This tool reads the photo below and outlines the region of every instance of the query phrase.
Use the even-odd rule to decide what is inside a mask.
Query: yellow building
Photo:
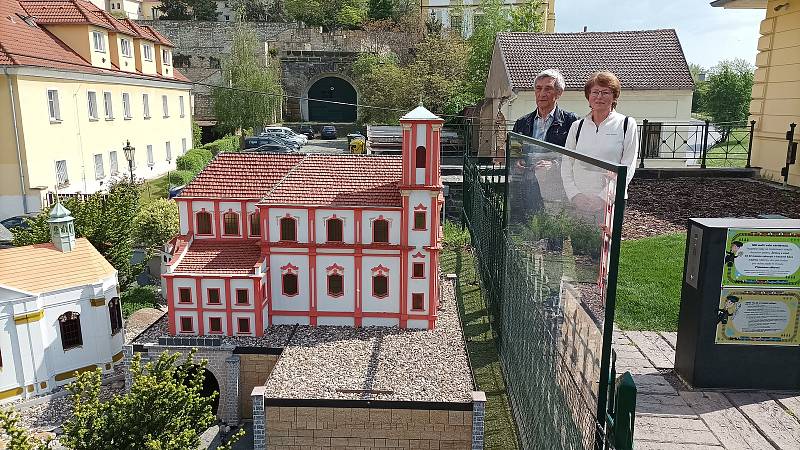
[[[480,0],[421,0],[421,10],[424,17],[434,16],[442,23],[443,27],[458,30],[465,37],[469,37],[474,31],[476,24],[481,21]],[[555,32],[555,0],[542,0],[545,20],[544,32],[551,33]],[[511,8],[528,2],[528,0],[501,0],[505,6]]]
[[[756,65],[750,110],[751,120],[757,120],[753,145],[752,164],[762,168],[762,175],[776,181],[784,181],[783,170],[785,166],[788,146],[787,134],[791,123],[800,123],[800,0],[718,0],[711,3],[712,6],[733,9],[766,9],[765,19],[760,24],[760,37],[757,50]],[[789,166],[788,175],[788,183],[800,187],[800,161]],[[794,142],[800,141],[800,129],[795,129]]]
[[[173,45],[156,31],[127,20],[118,20],[85,0],[5,0],[0,3],[0,84],[0,219],[41,210],[47,192],[74,193],[92,193],[105,188],[114,177],[128,176],[128,163],[122,150],[127,140],[136,148],[134,160],[135,175],[140,178],[155,178],[175,168],[175,158],[190,148],[192,141],[190,96],[191,82],[172,67]]]

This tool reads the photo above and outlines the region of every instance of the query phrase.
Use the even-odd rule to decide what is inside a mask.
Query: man
[[[518,119],[515,123],[512,131],[521,134],[561,146],[565,144],[569,130],[573,122],[577,121],[577,116],[573,113],[559,108],[557,102],[565,90],[565,82],[561,73],[554,69],[549,69],[539,73],[535,79],[535,93],[537,108],[532,112]]]
[[[516,121],[511,131],[564,147],[570,127],[578,119],[575,114],[558,107],[557,102],[565,90],[565,82],[563,76],[558,70],[549,69],[541,72],[535,77],[535,95],[537,108],[532,112],[522,117]],[[533,144],[523,144],[522,157],[514,163],[512,179],[515,185],[512,189],[511,202],[511,218],[516,221],[525,221],[531,216],[542,210],[544,202],[537,177],[537,169],[546,179],[557,158],[556,154]]]

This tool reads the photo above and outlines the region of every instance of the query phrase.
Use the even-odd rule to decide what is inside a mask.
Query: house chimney
[[[584,33],[587,32],[588,27],[586,25],[585,27],[584,25],[583,30]]]

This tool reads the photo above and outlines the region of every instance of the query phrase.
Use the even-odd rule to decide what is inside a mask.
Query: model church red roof
[[[183,190],[181,197],[232,199],[260,199],[262,203],[274,205],[402,207],[399,185],[401,178],[401,157],[391,156],[339,155],[316,154],[300,155],[240,153],[221,153]]]

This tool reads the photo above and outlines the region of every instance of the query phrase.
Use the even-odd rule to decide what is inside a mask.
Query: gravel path
[[[791,218],[800,218],[800,190],[784,190],[774,185],[750,179],[714,178],[675,178],[673,179],[634,179],[629,186],[629,198],[626,208],[623,226],[623,239],[633,239],[686,231],[687,219],[691,217],[755,217],[761,214],[779,214]]]
[[[403,330],[393,327],[371,327],[299,326],[265,384],[267,397],[301,399],[354,399],[447,402],[470,402],[473,385],[459,322],[453,285],[449,282],[443,282],[439,317],[434,330]]]

